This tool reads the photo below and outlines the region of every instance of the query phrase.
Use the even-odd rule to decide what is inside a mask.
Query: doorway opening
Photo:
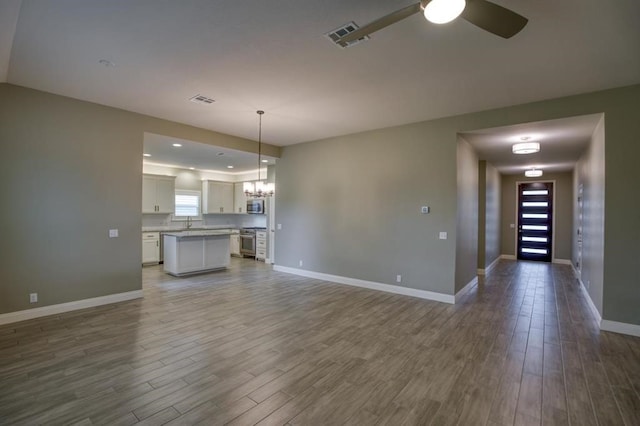
[[[518,225],[517,248],[517,259],[548,262],[552,262],[553,210],[553,182],[529,182],[518,184]]]

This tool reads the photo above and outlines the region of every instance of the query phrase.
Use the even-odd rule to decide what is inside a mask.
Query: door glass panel
[[[548,202],[523,202],[522,205],[524,207],[546,207],[548,206]]]
[[[539,254],[547,254],[547,250],[545,249],[524,248],[523,248],[520,250],[524,253]]]
[[[522,190],[522,195],[548,195],[548,190],[524,190],[523,192]]]
[[[523,238],[522,236],[522,241],[535,242],[546,242],[549,240],[545,237],[534,237],[524,236]]]
[[[525,218],[532,218],[545,219],[549,216],[546,214],[522,214],[522,217]]]
[[[527,230],[536,230],[545,231],[549,228],[545,225],[524,225],[523,224],[522,229]]]

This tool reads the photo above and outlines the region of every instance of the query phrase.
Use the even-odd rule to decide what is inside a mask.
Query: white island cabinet
[[[230,231],[206,230],[202,231],[187,231],[164,234],[164,270],[169,274],[177,276],[221,269],[228,267],[230,263]]]

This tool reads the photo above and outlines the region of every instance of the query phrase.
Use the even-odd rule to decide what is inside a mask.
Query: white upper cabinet
[[[234,185],[234,213],[246,213],[246,204],[247,198],[244,192],[244,182],[235,182]]]
[[[143,174],[142,201],[142,213],[156,213],[169,214],[174,213],[175,205],[175,177]]]
[[[223,213],[234,213],[234,184],[229,182],[209,181],[203,181],[202,196],[202,214]]]

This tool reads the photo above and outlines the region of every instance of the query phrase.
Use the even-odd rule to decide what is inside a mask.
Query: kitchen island
[[[164,271],[169,274],[178,276],[210,271],[227,268],[230,262],[230,238],[232,231],[212,230],[170,232],[164,234]]]

